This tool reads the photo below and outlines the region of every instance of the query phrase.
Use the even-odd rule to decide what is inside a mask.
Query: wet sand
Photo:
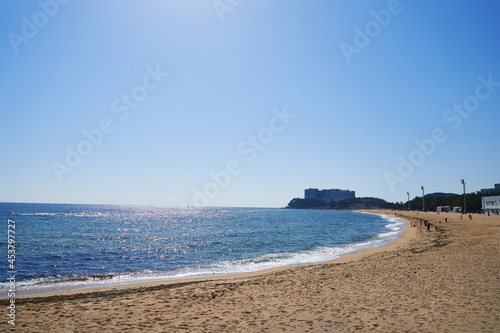
[[[321,264],[279,268],[256,273],[201,279],[162,282],[62,293],[55,295],[16,299],[16,327],[9,325],[7,315],[0,324],[0,331],[33,332],[298,332],[500,332],[500,216],[472,215],[472,221],[455,213],[421,213],[396,212],[399,216],[417,225],[407,229],[397,241],[383,247],[364,251]],[[432,225],[430,232],[420,225],[420,218],[430,221]],[[5,314],[8,300],[0,300]],[[395,212],[385,212],[388,216],[394,216]]]

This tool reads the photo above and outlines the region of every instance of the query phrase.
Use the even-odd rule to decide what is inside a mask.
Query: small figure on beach
[[[472,220],[472,216],[473,215],[469,214],[469,220]]]
[[[431,224],[429,223],[427,223],[427,231],[430,231],[430,228]]]
[[[447,218],[445,218],[445,224],[447,222]]]
[[[462,221],[463,214],[461,214],[460,218]]]
[[[438,230],[438,226],[436,224],[435,228],[436,232]]]

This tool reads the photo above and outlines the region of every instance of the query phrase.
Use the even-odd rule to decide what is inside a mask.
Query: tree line
[[[359,209],[382,209],[405,210],[409,209],[412,210],[422,210],[423,207],[422,198],[418,196],[408,202],[388,202],[382,199],[370,197],[356,198],[348,198],[337,201],[325,202],[321,200],[296,198],[292,199],[285,208],[294,209],[334,209],[338,210]],[[436,211],[438,206],[445,206],[464,207],[463,195],[448,193],[432,193],[425,195],[425,210],[430,211]],[[492,193],[485,194],[477,193],[470,193],[466,195],[466,208],[467,212],[481,212],[481,198],[484,196],[496,195]]]
[[[434,193],[434,194],[425,195],[425,210],[436,211],[438,206],[443,206],[464,207],[464,195],[452,194]],[[484,196],[490,196],[495,194],[482,194],[477,192],[475,193],[470,193],[465,195],[466,199],[466,208],[467,212],[481,212],[482,202],[481,198]],[[416,197],[409,201],[409,210],[423,210],[423,202],[422,197]],[[408,201],[405,202],[393,203],[388,203],[391,209],[408,210]]]
[[[366,209],[385,208],[381,206],[384,206],[388,204],[385,200],[377,198],[367,197],[361,198],[348,198],[336,201],[325,202],[321,200],[313,199],[309,199],[295,198],[291,200],[288,204],[286,208],[293,209],[335,209],[339,210],[348,209]]]

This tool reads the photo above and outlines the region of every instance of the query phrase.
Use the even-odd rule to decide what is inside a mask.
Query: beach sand
[[[16,327],[7,324],[8,317],[3,315],[0,331],[32,332],[284,332],[500,332],[500,216],[472,215],[472,221],[455,213],[428,213],[396,212],[399,217],[416,223],[417,227],[409,227],[397,241],[383,247],[345,256],[327,263],[283,268],[248,274],[192,280],[162,282],[75,292],[49,296],[16,299]],[[427,231],[416,218],[428,219],[432,225],[431,231]],[[0,300],[5,315],[8,300]],[[395,212],[384,212],[393,217]]]

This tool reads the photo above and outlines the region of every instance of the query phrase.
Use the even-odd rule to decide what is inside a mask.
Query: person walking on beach
[[[427,222],[427,231],[430,231],[430,228],[431,224]]]
[[[472,220],[472,216],[473,215],[469,214],[469,220]]]

